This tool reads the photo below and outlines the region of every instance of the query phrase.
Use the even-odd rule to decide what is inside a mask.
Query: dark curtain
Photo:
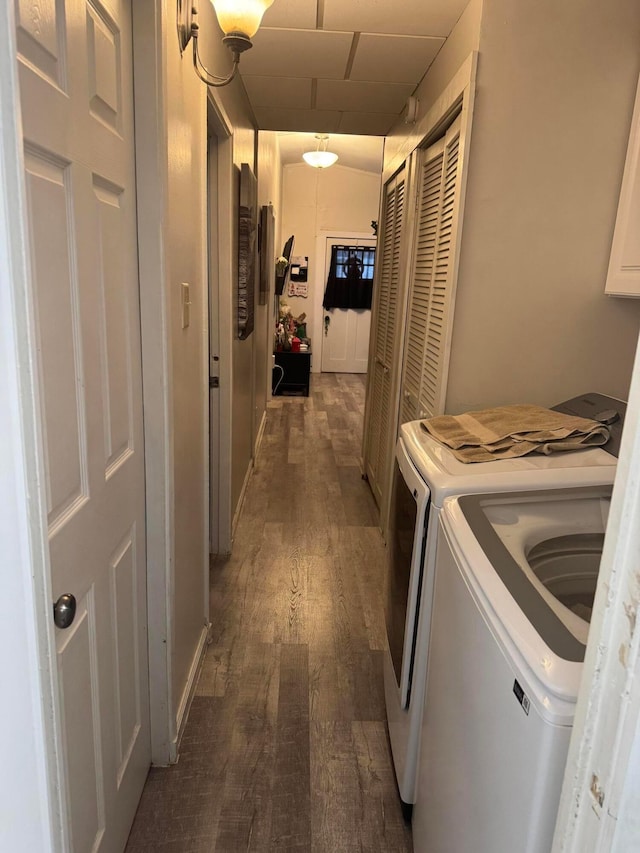
[[[372,299],[375,248],[371,247],[341,246],[333,246],[329,272],[322,306],[326,309],[336,308],[349,309],[371,309]]]

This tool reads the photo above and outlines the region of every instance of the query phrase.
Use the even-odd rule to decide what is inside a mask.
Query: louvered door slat
[[[420,166],[419,194],[415,241],[413,274],[410,287],[407,317],[407,329],[401,393],[401,421],[405,422],[419,418],[419,403],[421,391],[424,353],[434,270],[437,231],[439,215],[444,155],[443,144],[437,144],[426,152]]]
[[[403,224],[405,189],[404,168],[385,188],[378,254],[379,273],[376,281],[377,297],[374,323],[374,359],[365,429],[365,465],[373,493],[380,505],[389,461],[389,430],[391,419],[391,378],[397,332],[396,328],[398,285],[401,263],[400,248]]]
[[[425,340],[419,407],[427,417],[443,412],[446,383],[446,366],[452,322],[452,295],[454,284],[452,260],[454,252],[457,227],[457,212],[461,178],[459,151],[460,129],[460,118],[448,130],[445,142],[439,217],[435,246],[435,259]]]

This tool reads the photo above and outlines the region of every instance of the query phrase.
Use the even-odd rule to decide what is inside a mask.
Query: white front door
[[[52,600],[64,594],[74,595],[78,608],[68,628],[55,627],[57,660],[56,717],[69,853],[122,851],[150,763],[146,605],[145,504],[133,121],[131,0],[42,0],[38,3],[16,2],[17,37],[27,190],[35,340],[33,357],[37,367],[44,461]]]
[[[369,309],[323,309],[322,345],[321,366],[322,372],[367,373],[371,313]],[[324,282],[329,274],[333,245],[344,245],[345,240],[326,239]],[[348,241],[350,246],[376,246],[375,238],[352,241]]]

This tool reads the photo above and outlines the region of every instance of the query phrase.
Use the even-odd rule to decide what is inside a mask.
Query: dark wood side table
[[[279,384],[280,370],[273,370],[272,392],[275,396],[284,395],[293,395],[308,396],[311,365],[311,347],[307,350],[298,352],[284,351],[274,353],[275,357],[275,364],[280,366],[285,371]]]

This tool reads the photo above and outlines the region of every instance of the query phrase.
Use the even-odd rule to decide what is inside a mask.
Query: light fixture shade
[[[327,168],[334,164],[338,159],[338,155],[328,151],[316,150],[314,151],[306,152],[302,155],[304,160],[307,164],[316,168]]]
[[[260,26],[263,15],[267,8],[272,4],[274,0],[211,0],[213,6],[217,15],[220,27],[226,36],[232,33],[242,33],[250,39],[254,36]]]

